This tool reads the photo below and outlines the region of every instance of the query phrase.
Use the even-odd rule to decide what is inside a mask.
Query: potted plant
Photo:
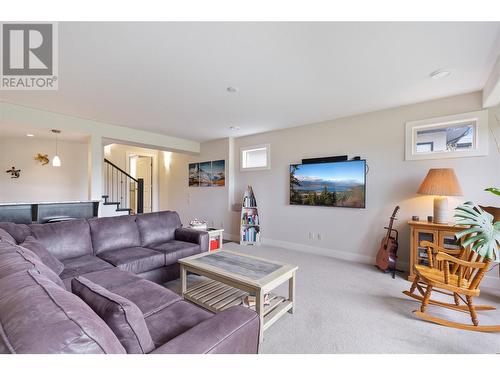
[[[471,250],[483,257],[494,261],[499,262],[500,258],[498,246],[500,239],[500,221],[494,221],[493,215],[487,212],[477,205],[471,202],[466,202],[455,209],[456,224],[470,227],[456,234],[457,239],[468,236],[463,242],[462,246],[466,247],[471,245]]]

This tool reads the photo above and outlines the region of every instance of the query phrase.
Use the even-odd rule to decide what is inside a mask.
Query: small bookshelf
[[[243,198],[240,222],[240,245],[255,245],[260,244],[260,219],[257,204],[253,190],[251,186],[248,186],[244,193]]]

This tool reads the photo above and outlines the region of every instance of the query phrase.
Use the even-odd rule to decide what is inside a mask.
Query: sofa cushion
[[[153,250],[140,247],[130,247],[122,249],[106,251],[99,254],[98,256],[102,259],[123,270],[131,272],[136,274],[140,273],[164,266],[165,264],[165,258],[164,254]]]
[[[146,318],[146,323],[156,347],[161,345],[186,331],[201,322],[213,316],[214,314],[194,305],[184,301],[179,301]]]
[[[140,232],[142,246],[149,247],[152,245],[163,243],[174,239],[174,234],[176,229],[182,226],[179,216],[175,211],[163,211],[161,212],[151,213],[136,215],[137,224]]]
[[[0,222],[0,228],[4,230],[12,236],[15,240],[17,244],[24,242],[25,238],[32,234],[29,226],[25,224],[17,224],[10,222]]]
[[[86,255],[78,257],[64,260],[63,259],[64,269],[60,276],[62,279],[66,279],[101,270],[114,268],[112,265],[101,259],[93,255]]]
[[[91,307],[94,312],[102,318],[114,333],[127,352],[133,354],[141,354],[150,352],[155,348],[142,313],[134,303],[94,283],[83,277],[79,277],[72,280],[72,291]]]
[[[43,263],[58,275],[60,275],[64,269],[64,264],[52,255],[45,247],[42,243],[31,236],[28,236],[21,246],[25,248],[30,250],[40,258]]]
[[[121,286],[125,286],[132,282],[143,280],[138,276],[130,272],[124,271],[118,268],[112,266],[112,268],[93,272],[84,274],[84,277],[93,282],[109,290],[112,290],[117,287]]]
[[[148,280],[140,279],[122,286],[118,286],[112,289],[112,292],[117,294],[129,300],[137,305],[145,317],[147,317],[176,302],[182,300],[180,296],[166,288]]]
[[[108,326],[80,299],[75,295],[59,287],[35,270],[25,270],[11,275],[0,280],[0,314],[1,320],[0,343],[0,352],[37,354],[42,353],[115,353],[124,354],[125,350]]]
[[[4,229],[0,228],[0,239],[1,239],[12,244],[16,244],[17,243],[15,239],[6,231]]]
[[[165,261],[166,265],[176,264],[178,260],[192,255],[198,254],[201,252],[200,245],[192,243],[174,240],[150,247],[153,249],[165,253]]]
[[[60,278],[37,257],[33,252],[18,245],[14,245],[4,241],[0,241],[0,279],[22,271],[33,269],[40,273],[59,286],[64,288],[64,284]]]
[[[34,237],[44,245],[50,253],[60,260],[74,258],[80,256],[93,254],[89,223],[85,220],[73,220],[70,221],[42,224],[32,224],[30,227]]]
[[[212,353],[257,354],[258,352],[260,319],[256,312],[242,306],[233,306],[204,321],[164,344],[150,354],[199,354]]]
[[[106,251],[131,247],[141,246],[139,230],[135,221],[135,216],[129,215],[123,215],[125,216],[98,218],[90,219],[89,221],[92,237],[92,242],[94,249],[96,255]]]

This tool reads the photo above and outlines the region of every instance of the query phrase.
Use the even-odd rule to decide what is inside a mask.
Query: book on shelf
[[[244,245],[252,245],[260,243],[260,219],[257,206],[257,202],[251,186],[248,186],[243,196],[242,207],[240,221],[240,243]]]
[[[242,214],[241,223],[243,225],[259,225],[259,219],[258,214],[254,213],[244,213]]]
[[[248,196],[245,196],[243,200],[243,207],[248,208],[256,207],[256,202],[255,198],[252,193],[252,195]]]
[[[258,241],[260,237],[259,228],[257,227],[244,227],[242,230],[242,241],[249,242],[256,242]]]

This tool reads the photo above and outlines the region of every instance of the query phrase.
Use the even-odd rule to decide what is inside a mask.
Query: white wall
[[[230,139],[222,139],[201,144],[200,154],[195,156],[176,153],[167,154],[170,159],[170,163],[160,162],[161,209],[178,211],[184,225],[188,225],[193,218],[205,219],[209,225],[217,227],[231,228],[228,233],[232,233],[233,217],[230,212],[229,187],[229,173],[232,160],[229,154]],[[222,187],[188,187],[188,164],[192,162],[212,161],[222,159],[226,160],[226,185]],[[166,155],[162,153],[162,159]]]
[[[88,198],[100,200],[102,195],[103,180],[102,182],[103,139],[113,140],[141,147],[145,145],[162,150],[174,150],[178,152],[198,153],[201,147],[198,142],[140,130],[80,118],[8,103],[0,102],[0,126],[12,127],[19,126],[29,126],[41,130],[60,129],[66,134],[74,133],[88,136],[88,179],[87,183],[88,193]]]
[[[487,187],[500,185],[500,158],[493,140],[490,140],[490,154],[485,157],[456,158],[452,159],[411,161],[404,161],[404,125],[406,121],[422,119],[482,109],[480,92],[453,97],[306,126],[237,139],[236,148],[270,142],[272,166],[270,171],[246,172],[236,171],[237,194],[242,194],[246,184],[252,185],[259,204],[263,237],[278,245],[281,241],[315,247],[311,251],[327,254],[331,251],[344,254],[349,258],[369,261],[375,255],[389,217],[395,205],[400,205],[401,209],[396,227],[400,232],[400,257],[403,262],[408,262],[409,236],[408,220],[415,214],[423,218],[432,214],[432,198],[415,194],[429,168],[454,168],[464,192],[464,197],[450,197],[450,209],[466,199],[487,205],[499,205],[498,198],[482,190]],[[291,206],[288,203],[288,171],[290,163],[296,163],[305,158],[344,154],[366,158],[370,169],[367,179],[367,209],[332,208]],[[320,233],[321,240],[308,240],[308,232]]]
[[[87,176],[87,143],[58,142],[58,150],[63,164],[58,168],[52,167],[50,163],[44,166],[34,159],[37,153],[48,154],[51,159],[54,154],[54,140],[48,140],[25,137],[27,138],[0,139],[0,203],[17,202],[69,201],[88,199]],[[13,166],[22,171],[19,179],[11,179],[9,174],[4,172]]]
[[[171,190],[168,203],[161,207],[178,210],[185,222],[196,216],[210,220],[213,216],[216,227],[223,220],[226,233],[237,237],[239,230],[239,213],[231,210],[230,201],[238,204],[246,185],[252,185],[258,202],[264,241],[281,246],[369,262],[373,261],[389,217],[396,205],[400,205],[401,209],[396,226],[400,233],[400,257],[403,269],[408,261],[409,229],[406,223],[414,214],[423,219],[432,214],[432,198],[415,194],[429,168],[454,168],[462,187],[465,197],[449,197],[451,207],[466,199],[487,205],[499,205],[498,198],[482,190],[488,186],[500,186],[500,158],[492,136],[490,140],[490,154],[485,157],[460,158],[436,160],[404,161],[405,122],[477,110],[481,109],[481,94],[478,92],[341,119],[234,139],[234,151],[229,155],[230,140],[222,140],[201,144],[201,157],[194,158],[173,154],[170,174],[164,183],[169,184]],[[366,157],[370,170],[367,179],[367,208],[363,209],[294,206],[288,205],[289,189],[289,164],[300,162],[302,158],[341,155]],[[191,161],[211,160],[231,156],[235,160],[226,177],[235,181],[234,196],[228,188],[218,191],[211,188],[187,188],[187,164]],[[271,143],[271,170],[240,172],[238,167],[240,147],[256,145],[265,143]],[[319,233],[322,240],[308,238],[308,232]],[[498,108],[491,110],[491,117]]]

